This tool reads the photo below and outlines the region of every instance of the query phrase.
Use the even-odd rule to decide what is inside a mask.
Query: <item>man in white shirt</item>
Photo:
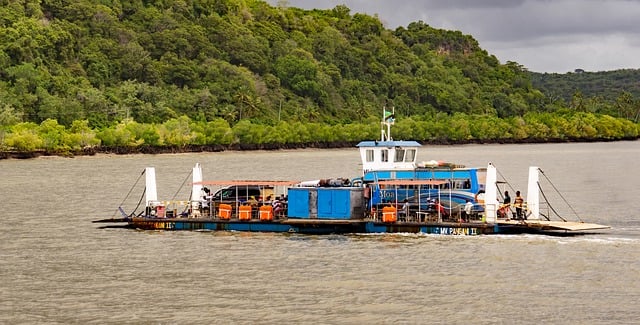
[[[464,208],[465,216],[464,214],[463,218],[465,221],[469,221],[472,211],[473,207],[473,203],[470,202],[470,200],[467,200],[465,205]]]

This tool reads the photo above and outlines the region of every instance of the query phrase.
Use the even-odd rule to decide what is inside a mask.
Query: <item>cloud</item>
[[[485,47],[497,49],[492,53],[503,62],[510,61],[515,61],[532,71],[541,72],[557,72],[561,73],[573,71],[577,69],[583,69],[587,71],[604,71],[629,68],[638,68],[640,53],[637,43],[634,47],[629,43],[626,38],[619,35],[607,35],[594,42],[591,36],[587,36],[583,39],[572,37],[559,37],[553,40],[534,42],[519,42],[505,46],[488,42]]]
[[[388,28],[394,29],[399,26],[406,26],[411,22],[420,20],[433,27],[459,31],[471,35],[479,41],[481,47],[494,54],[503,62],[516,61],[533,71],[548,72],[567,72],[579,67],[589,71],[612,70],[622,68],[640,68],[640,23],[636,23],[640,15],[640,1],[636,0],[440,0],[332,0],[324,1],[290,0],[288,5],[307,9],[316,8],[332,8],[341,4],[348,6],[353,12],[361,12],[378,16]]]

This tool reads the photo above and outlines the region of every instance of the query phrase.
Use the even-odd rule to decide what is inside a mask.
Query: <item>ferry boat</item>
[[[193,168],[190,199],[182,201],[158,201],[154,167],[145,168],[145,210],[127,213],[119,206],[123,218],[99,220],[103,222],[117,221],[126,223],[124,227],[147,230],[195,230],[273,232],[316,234],[382,233],[416,233],[452,235],[511,234],[527,233],[561,235],[594,233],[610,227],[602,225],[582,222],[551,221],[548,214],[541,213],[539,178],[540,168],[530,166],[527,199],[518,207],[500,204],[498,199],[500,182],[496,168],[490,162],[486,167],[468,168],[457,164],[433,161],[417,163],[418,151],[421,146],[417,141],[394,141],[390,134],[394,113],[383,110],[380,141],[363,141],[358,144],[363,170],[361,175],[352,179],[322,179],[310,181],[278,181],[258,180],[204,181],[200,163]],[[516,208],[523,213],[517,216],[511,211]]]

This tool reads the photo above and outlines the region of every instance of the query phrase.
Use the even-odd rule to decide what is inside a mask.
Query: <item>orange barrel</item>
[[[232,209],[231,205],[227,204],[220,204],[219,207],[218,215],[220,219],[224,219],[229,220],[231,217],[231,213]]]
[[[273,220],[273,207],[270,205],[264,205],[260,207],[259,212],[259,217],[261,221],[269,221]]]
[[[249,205],[243,205],[239,207],[238,218],[241,220],[250,220],[251,218],[252,207]]]
[[[391,223],[397,221],[397,217],[396,208],[394,207],[383,207],[382,212],[382,221]]]

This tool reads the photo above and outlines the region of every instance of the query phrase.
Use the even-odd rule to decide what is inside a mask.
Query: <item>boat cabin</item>
[[[365,174],[370,171],[389,170],[413,170],[416,166],[416,162],[418,149],[421,145],[415,141],[362,141],[356,146],[359,148],[363,170]]]

